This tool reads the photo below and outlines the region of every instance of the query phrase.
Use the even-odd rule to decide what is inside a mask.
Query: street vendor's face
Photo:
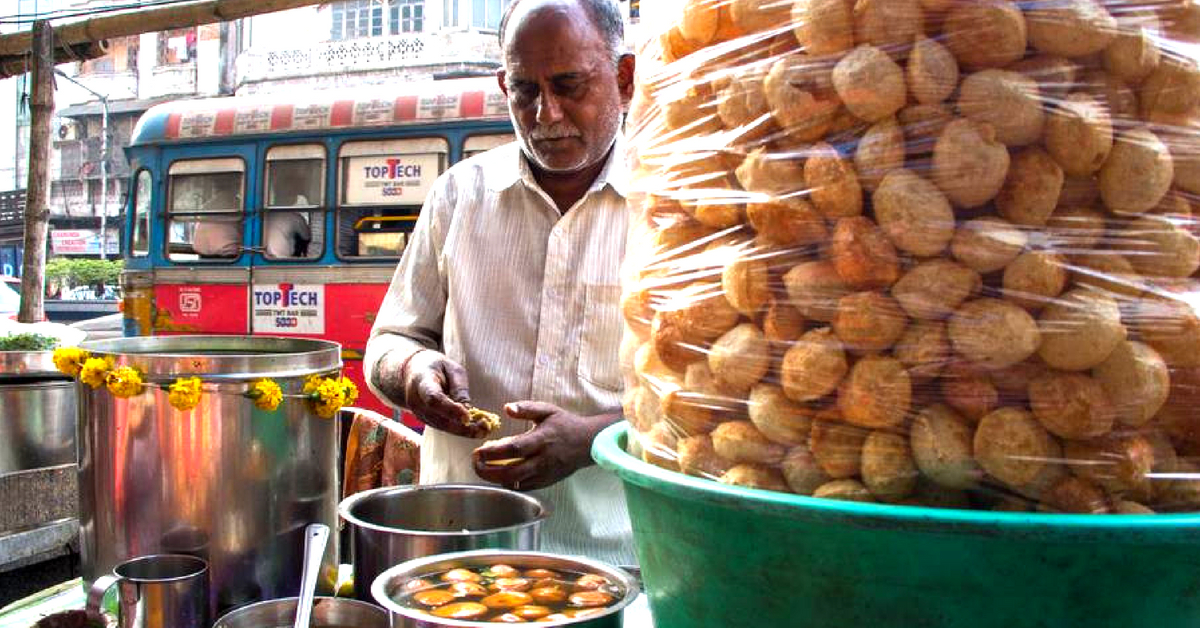
[[[545,4],[526,13],[512,16],[505,44],[505,67],[499,74],[501,86],[508,98],[509,110],[520,142],[527,157],[543,170],[562,174],[578,172],[596,164],[605,158],[619,128],[623,98],[632,83],[632,59],[621,62],[621,71],[597,28],[578,4]]]

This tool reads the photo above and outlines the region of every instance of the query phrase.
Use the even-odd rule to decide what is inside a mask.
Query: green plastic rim
[[[1130,515],[1059,514],[980,511],[830,500],[728,485],[667,470],[645,462],[625,451],[630,424],[622,421],[605,429],[594,441],[591,455],[600,466],[613,472],[625,482],[671,498],[748,511],[771,516],[809,521],[823,521],[861,527],[903,528],[934,533],[965,534],[1076,542],[1103,542],[1119,538],[1122,542],[1171,543],[1195,543],[1200,541],[1200,513]]]

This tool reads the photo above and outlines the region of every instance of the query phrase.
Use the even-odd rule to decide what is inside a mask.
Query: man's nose
[[[542,125],[555,123],[561,120],[563,116],[561,105],[557,96],[548,90],[543,90],[539,98],[537,112],[537,122]]]

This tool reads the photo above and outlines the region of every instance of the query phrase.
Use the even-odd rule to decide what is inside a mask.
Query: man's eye
[[[536,98],[538,91],[536,86],[524,84],[510,86],[510,91],[518,102],[529,102]]]
[[[584,81],[578,80],[559,81],[555,83],[555,91],[558,95],[565,96],[571,96],[580,92],[585,85]]]

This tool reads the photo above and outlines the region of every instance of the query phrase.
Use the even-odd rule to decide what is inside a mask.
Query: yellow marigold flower
[[[255,406],[260,409],[266,411],[275,411],[282,401],[283,397],[282,391],[279,385],[271,379],[259,379],[252,383],[250,389],[245,395],[253,400]]]
[[[320,385],[325,379],[318,375],[311,375],[306,378],[302,391],[304,395],[312,396],[317,390]]]
[[[359,390],[352,380],[343,376],[340,381],[344,391],[345,400],[344,405],[352,405],[357,399],[359,394]]]
[[[108,372],[113,366],[111,360],[107,358],[88,357],[83,363],[80,373],[79,380],[95,389],[105,385]]]
[[[128,398],[141,393],[143,389],[143,382],[140,373],[132,367],[128,366],[121,366],[109,372],[107,378],[107,389],[115,396],[121,398]]]
[[[201,397],[201,380],[195,376],[188,378],[178,378],[168,389],[168,400],[171,406],[182,412],[190,411],[198,405]]]
[[[73,378],[78,376],[82,369],[84,363],[90,356],[89,351],[76,347],[61,347],[54,350],[52,358],[54,364],[59,371]]]
[[[320,418],[332,418],[345,403],[346,390],[337,379],[329,378],[320,378],[316,380],[310,378],[306,383],[305,387],[306,393],[310,388],[310,384],[316,384],[308,395],[313,405],[313,409]]]

